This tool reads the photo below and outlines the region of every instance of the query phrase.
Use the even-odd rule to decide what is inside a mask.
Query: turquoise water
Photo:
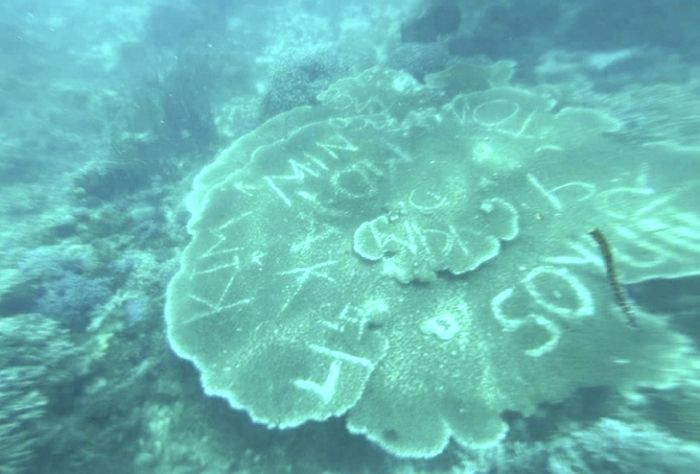
[[[700,324],[700,33],[700,4],[681,0],[491,1],[147,1],[7,0],[0,10],[0,473],[694,473],[700,458]]]

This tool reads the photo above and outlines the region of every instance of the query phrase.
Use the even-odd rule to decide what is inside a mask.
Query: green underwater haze
[[[0,474],[83,472],[128,473],[693,473],[700,459],[700,35],[696,31],[700,5],[685,1],[428,0],[337,3],[331,0],[159,2],[53,0],[36,4],[12,0],[0,6],[0,184]]]

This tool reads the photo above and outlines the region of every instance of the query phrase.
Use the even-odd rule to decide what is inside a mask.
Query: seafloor
[[[233,141],[281,113],[318,103],[318,95],[336,81],[378,65],[409,74],[419,83],[463,60],[485,65],[506,59],[516,64],[511,84],[555,96],[560,107],[592,107],[620,120],[619,134],[630,145],[669,144],[684,150],[690,165],[680,170],[668,162],[669,180],[691,182],[684,169],[698,170],[700,152],[700,2],[677,0],[526,0],[468,1],[204,0],[146,1],[4,0],[0,10],[0,473],[255,473],[693,473],[700,462],[700,388],[694,379],[624,392],[601,386],[586,387],[524,415],[515,410],[500,414],[510,430],[502,442],[486,447],[466,447],[453,441],[440,455],[429,459],[405,459],[391,455],[370,440],[347,432],[343,416],[282,431],[253,423],[245,411],[232,410],[224,399],[204,395],[197,369],[171,351],[163,317],[167,285],[180,266],[180,257],[189,240],[186,199],[195,175]],[[625,291],[637,309],[668,318],[669,325],[697,350],[700,339],[700,253],[687,255],[684,275],[626,285]],[[698,216],[700,199],[686,211]]]

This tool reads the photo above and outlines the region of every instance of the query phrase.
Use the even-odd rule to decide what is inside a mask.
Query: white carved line
[[[228,304],[222,305],[218,308],[218,311],[222,311],[234,308],[241,306],[246,306],[251,304],[254,300],[253,298],[245,298]]]
[[[365,108],[357,110],[362,114],[367,115],[371,115],[380,114],[384,115],[389,113],[389,106],[385,100],[379,95],[375,95],[370,97],[365,103]]]
[[[325,381],[321,384],[319,384],[310,380],[301,379],[297,379],[293,381],[294,386],[301,390],[304,390],[312,393],[318,396],[324,403],[328,403],[332,399],[335,394],[337,385],[340,375],[340,362],[336,361],[333,361],[330,366],[329,372]]]
[[[237,182],[233,185],[234,189],[235,189],[246,195],[250,197],[254,196],[255,194],[256,187]]]
[[[205,258],[213,256],[229,254],[241,250],[241,247],[232,247],[226,248],[219,250],[215,250],[221,246],[228,241],[228,237],[217,229],[218,230],[209,233],[217,239],[202,255],[200,258]]]
[[[350,364],[359,365],[370,369],[374,367],[372,361],[366,358],[352,355],[345,352],[332,349],[315,344],[309,344],[308,347],[315,352],[329,357],[333,359],[350,363]]]
[[[240,251],[243,249],[240,247],[235,247],[227,248],[220,250],[212,251],[217,247],[224,243],[228,239],[222,239],[215,244],[208,250],[199,257],[199,261],[207,258],[219,256],[232,254]]]
[[[499,239],[492,236],[484,237],[491,248],[481,253],[480,258],[473,260],[465,270],[459,273],[463,273],[467,271],[473,271],[485,262],[497,256],[501,245]],[[450,224],[448,228],[453,236],[456,244],[466,257],[470,257],[473,253],[459,235],[454,227]]]
[[[582,182],[569,182],[551,189],[552,190],[547,190],[537,178],[537,177],[530,173],[528,173],[527,178],[529,182],[550,204],[555,210],[560,211],[564,209],[564,204],[560,198],[556,194],[556,193],[568,188],[580,188],[583,192],[581,196],[574,200],[578,202],[584,201],[594,196],[596,192],[596,187],[590,183]]]
[[[277,272],[277,275],[285,276],[288,275],[300,275],[296,277],[297,287],[293,293],[282,306],[279,313],[283,313],[301,290],[304,285],[309,279],[311,276],[315,276],[324,279],[333,283],[337,283],[335,279],[326,274],[316,271],[317,269],[338,263],[334,259],[307,267],[297,268],[287,271]]]
[[[217,306],[220,307],[224,301],[228,293],[237,275],[236,273],[232,273],[229,278],[227,282],[225,287],[222,292],[217,303]]]
[[[672,216],[682,225],[691,228],[700,229],[700,218],[698,218],[698,215],[688,212],[681,212]]]
[[[398,161],[400,163],[412,163],[414,160],[414,158],[404,151],[397,145],[393,143],[387,143],[386,146],[398,159],[394,161]]]
[[[428,115],[421,112],[410,111],[402,121],[403,131],[410,130],[415,130],[416,128],[420,128],[428,130],[432,130],[441,124],[444,120],[444,114],[437,112],[435,112]]]
[[[462,251],[465,256],[470,256],[471,252],[466,244],[452,224],[449,224],[448,227],[449,233],[452,237],[449,250],[444,255],[451,253],[455,245]],[[474,270],[471,267],[470,270]]]
[[[440,230],[434,229],[424,229],[421,234],[422,238],[423,244],[428,252],[433,256],[433,252],[428,243],[426,236],[434,235],[443,238],[444,243],[442,247],[439,251],[439,256],[447,256],[453,250],[454,246],[455,237],[449,233]]]
[[[447,198],[444,196],[430,191],[425,193],[428,196],[434,200],[433,204],[422,205],[416,202],[415,197],[416,189],[411,191],[409,198],[409,204],[421,213],[426,214],[430,214],[444,206],[447,202]]]
[[[643,218],[635,220],[635,227],[641,231],[647,233],[655,233],[661,231],[665,231],[671,227],[671,225],[665,221],[661,219],[654,217]]]
[[[625,246],[616,248],[615,257],[618,262],[623,263],[635,268],[643,268],[647,269],[657,267],[668,261],[673,255],[668,247],[665,248],[654,244],[646,240],[646,236],[640,234],[626,226],[620,225],[610,227],[612,231],[625,240]],[[642,250],[644,254],[648,254],[650,258],[643,260],[632,252],[628,251],[635,247]]]
[[[415,233],[416,239],[418,243],[427,254],[432,260],[434,258],[433,254],[430,248],[425,235],[423,231],[420,227],[416,225],[411,226]],[[417,251],[413,253],[417,256]]]
[[[535,153],[541,153],[546,151],[563,152],[564,148],[558,145],[550,144],[545,144],[547,145],[540,146],[535,149]]]
[[[453,314],[449,313],[445,313],[434,316],[421,322],[420,328],[423,333],[434,336],[442,341],[450,341],[460,330],[460,326]]]
[[[193,314],[183,320],[181,324],[188,324],[209,317],[219,315],[221,312],[241,306],[245,306],[248,305],[254,301],[254,299],[249,298],[236,301],[227,305],[219,306],[215,305],[204,299],[195,295],[189,294],[190,299],[207,307],[209,310],[205,312]]]
[[[526,350],[525,354],[532,357],[539,357],[555,349],[559,342],[562,332],[558,325],[552,321],[544,317],[536,315],[534,318],[534,322],[542,327],[546,331],[549,333],[550,337],[545,343],[538,347]]]
[[[254,211],[248,211],[234,217],[228,221],[216,228],[217,234],[215,235],[219,235],[223,237],[222,231],[233,225],[240,223],[244,219],[254,214]]]
[[[687,227],[674,226],[668,233],[669,236],[677,236],[681,238],[684,242],[692,241],[696,241],[700,242],[700,230]],[[661,233],[661,235],[666,235],[666,233]]]
[[[336,281],[332,278],[327,276],[327,275],[319,273],[314,270],[338,263],[334,260],[330,260],[324,262],[307,267],[301,267],[286,271],[278,272],[278,275],[303,274],[300,278],[306,281],[309,275],[313,275],[320,276],[327,279],[332,282]]]
[[[339,323],[331,321],[325,320],[321,320],[320,323],[323,326],[335,332],[343,332],[343,328]]]
[[[643,216],[647,215],[659,207],[669,204],[672,199],[675,198],[675,195],[669,195],[663,196],[652,201],[647,205],[641,208],[635,212],[636,215]]]
[[[358,121],[362,124],[360,128],[371,128],[376,131],[389,130],[396,131],[398,124],[386,111],[381,113],[375,113],[361,116]]]
[[[300,135],[304,141],[304,133],[305,135],[309,129],[313,134],[319,123],[323,124],[323,121],[313,121],[305,124],[299,127],[289,127],[287,135],[273,142],[275,144],[286,142],[292,139],[297,139]]]
[[[258,250],[254,252],[253,252],[250,257],[250,262],[260,267],[264,266],[262,260],[266,255],[267,254]]]
[[[425,249],[426,245],[425,240],[421,234],[421,229],[417,226],[413,224],[408,221],[404,221],[404,226],[408,240],[406,241],[401,241],[392,237],[392,240],[398,243],[409,250],[413,255],[417,255],[419,247],[418,244],[421,243]]]
[[[351,118],[345,117],[332,117],[327,120],[328,126],[335,131],[348,129],[352,124]]]
[[[317,157],[309,153],[305,153],[304,156],[308,159],[313,162],[320,168],[325,171],[329,171],[329,167],[321,160]]]
[[[650,188],[642,188],[622,187],[608,190],[601,192],[598,198],[600,201],[602,209],[609,217],[622,220],[628,220],[630,216],[630,211],[629,206],[611,206],[611,200],[621,194],[626,194],[640,196],[640,200],[644,201],[648,200],[648,196],[655,194],[654,190]],[[639,210],[635,210],[635,214],[639,214]],[[620,211],[616,211],[616,209],[620,209]]]
[[[490,304],[492,313],[494,317],[502,326],[505,331],[512,332],[517,330],[527,323],[531,323],[541,326],[551,337],[544,343],[537,347],[529,349],[524,351],[525,354],[532,357],[539,357],[553,350],[558,344],[561,333],[561,331],[557,324],[547,318],[539,315],[529,314],[518,320],[513,319],[506,316],[502,309],[502,305],[513,295],[513,288],[509,288],[499,293],[492,299]]]
[[[211,311],[215,311],[217,306],[213,303],[205,299],[194,294],[191,293],[188,295],[189,299],[190,299],[196,302],[205,306]]]
[[[300,182],[304,181],[307,175],[315,177],[319,177],[323,172],[328,170],[328,166],[318,158],[305,152],[304,156],[310,159],[311,163],[315,163],[319,169],[315,169],[307,164],[302,163],[295,159],[289,159],[288,162],[291,169],[291,174],[283,175],[265,176],[264,178],[268,185],[283,201],[289,207],[291,207],[291,201],[283,191],[276,184],[275,180],[283,181]]]
[[[648,162],[643,162],[645,163],[640,164],[639,171],[635,180],[637,187],[648,187],[649,185],[650,166]]]
[[[209,274],[217,272],[223,270],[227,270],[231,269],[235,271],[240,268],[240,259],[238,255],[235,255],[234,260],[232,263],[223,264],[202,270],[199,270],[192,272],[192,276],[197,276]]]
[[[367,100],[361,101],[355,100],[354,103],[355,107],[354,111],[360,114],[366,115],[369,108],[369,113],[377,113],[382,112],[387,110],[387,107],[383,101],[379,100],[377,96],[370,96]]]
[[[494,99],[479,104],[474,107],[472,111],[472,118],[475,123],[487,128],[493,128],[497,127],[503,123],[517,115],[521,108],[518,103],[509,101],[502,99]],[[478,118],[479,111],[486,106],[495,103],[505,103],[513,106],[510,114],[497,121],[489,122],[484,121]]]
[[[480,258],[467,268],[471,271],[477,268],[482,264],[498,256],[501,245],[500,241],[495,238],[490,238],[486,241],[489,244],[490,248],[481,254]]]
[[[321,325],[335,332],[344,332],[345,325],[340,322],[336,321],[330,321],[325,319],[320,321]],[[346,304],[341,311],[337,318],[339,321],[350,320],[346,316],[349,310],[350,306],[349,304]]]
[[[406,137],[415,127],[412,125],[406,123],[405,118],[403,120],[399,120],[387,114],[384,119],[385,121],[383,129],[394,134],[401,134]],[[409,116],[414,114],[411,112],[409,112]]]
[[[393,79],[391,83],[392,90],[403,93],[421,91],[422,87],[416,84],[415,80],[410,76],[406,75],[402,75]]]
[[[513,291],[512,287],[502,291],[492,298],[490,304],[492,313],[495,319],[503,326],[504,330],[511,332],[520,328],[527,321],[523,320],[515,320],[508,317],[505,314],[502,310],[502,306],[506,300],[508,300],[512,295]]]
[[[228,241],[227,237],[222,234],[217,232],[211,234],[219,239],[205,251],[198,259],[200,261],[212,257],[226,255],[238,252],[243,249],[240,247],[232,247],[226,248],[219,250],[215,250],[223,244]],[[234,258],[234,264],[237,264],[238,260],[237,254]]]
[[[694,214],[684,212],[675,214],[672,218],[672,222],[664,223],[665,225],[660,224],[658,233],[654,231],[649,238],[658,238],[662,240],[668,239],[674,242],[683,242],[688,248],[695,248],[700,242],[700,221]]]
[[[589,290],[573,275],[568,270],[563,268],[547,267],[537,267],[528,273],[523,281],[527,290],[537,304],[545,308],[550,312],[562,317],[582,317],[594,315],[594,303],[593,298]],[[549,301],[538,289],[534,279],[543,274],[553,275],[559,278],[568,285],[575,295],[577,300],[577,307],[573,308],[563,307],[553,302]]]
[[[365,332],[365,324],[368,320],[366,314],[362,314],[358,317],[351,317],[348,315],[352,307],[348,304],[346,304],[341,311],[337,318],[338,320],[342,322],[340,326],[341,326],[340,331],[344,332],[347,326],[350,325],[356,327],[357,337],[358,341],[362,340]],[[356,314],[361,314],[356,310]]]
[[[415,239],[414,226],[408,221],[404,221],[403,226],[406,232],[406,239],[400,239],[394,234],[382,234],[377,230],[376,237],[380,244],[379,248],[383,251],[385,251],[387,246],[391,243],[395,243],[415,256],[418,252],[418,246]],[[370,226],[373,232],[373,236],[375,236],[375,229],[373,225]]]
[[[515,238],[519,231],[519,214],[516,208],[509,202],[501,198],[492,198],[482,201],[480,208],[485,213],[490,214],[495,211],[497,207],[500,207],[508,212],[512,217],[509,231],[502,236],[498,236],[499,239],[504,240],[511,240]]]
[[[453,113],[453,114],[458,121],[460,125],[465,125],[468,119],[471,121],[472,114],[467,112],[471,112],[471,106],[464,100],[464,96],[458,95],[449,103],[446,109],[447,110]]]
[[[319,177],[322,171],[327,170],[327,166],[322,164],[319,166],[320,170],[315,170],[309,166],[301,163],[294,159],[290,159],[289,163],[293,173],[291,176],[280,176],[279,179],[287,179],[297,181],[303,181],[306,177],[307,174],[314,177]],[[320,160],[316,159],[310,160],[315,163],[319,163]],[[307,153],[305,153],[305,157],[312,156]]]
[[[275,184],[270,176],[265,176],[264,179],[265,181],[275,194],[278,195],[287,207],[292,207],[292,202],[276,184]]]
[[[305,252],[312,248],[312,244],[319,241],[323,241],[327,236],[326,234],[315,234],[309,233],[304,239],[303,241],[298,241],[290,246],[290,252],[293,253]]]
[[[308,192],[303,190],[298,190],[294,193],[298,196],[312,204],[317,204],[318,202],[318,198],[317,194]]]
[[[335,172],[331,177],[331,183],[335,190],[340,194],[353,199],[372,196],[376,192],[376,188],[372,184],[366,172],[363,172],[361,169],[352,168]],[[344,176],[350,176],[351,174],[355,174],[361,177],[366,187],[366,191],[358,192],[351,191],[339,183]]]
[[[583,195],[575,200],[579,202],[589,199],[595,195],[596,191],[595,185],[589,183],[583,182],[570,182],[556,187],[551,190],[555,193],[568,188],[578,188],[584,191]]]
[[[523,122],[520,128],[515,134],[514,136],[519,137],[523,136],[526,131],[529,127],[534,117],[535,113],[534,111],[531,111]]]
[[[557,196],[545,189],[538,179],[532,174],[528,173],[527,178],[529,182],[550,204],[555,210],[560,211],[564,208]]]
[[[579,242],[567,242],[567,246],[571,248],[575,254],[571,255],[564,255],[548,257],[544,259],[545,262],[560,265],[588,265],[592,264],[600,268],[604,268],[605,266],[599,251],[591,245],[587,246]]]
[[[688,252],[697,252],[700,248],[700,233],[695,232],[691,229],[678,227],[674,227],[650,236],[661,243],[663,247],[669,250],[673,249],[673,253],[676,259],[681,259],[686,258]]]
[[[367,222],[363,222],[355,231],[353,235],[353,247],[354,251],[364,258],[373,261],[380,260],[384,254],[383,247],[384,242],[383,235],[376,228],[377,219]],[[363,252],[363,247],[359,244],[362,242],[362,238],[366,233],[366,229],[369,229],[369,231],[375,246],[378,250],[378,255],[368,255]],[[384,216],[377,218],[386,222],[387,218]]]
[[[365,160],[358,163],[358,166],[362,166],[366,171],[370,172],[375,175],[375,176],[380,177],[384,176],[384,171],[377,166],[373,162]]]
[[[340,110],[345,110],[351,107],[354,103],[353,97],[349,93],[341,92],[337,90],[333,90],[332,92],[327,92],[323,93],[322,98],[325,102]]]
[[[317,142],[316,145],[323,150],[332,158],[335,160],[339,160],[339,156],[335,151],[357,152],[359,148],[343,135],[337,133],[330,137],[332,139],[338,139],[338,143],[330,142],[332,141]]]
[[[518,213],[515,207],[507,201],[501,198],[492,198],[484,200],[481,204],[480,208],[483,212],[490,213],[494,211],[497,206],[501,206],[501,207],[506,209],[512,216],[517,217]]]
[[[371,175],[377,178],[384,176],[383,171],[369,161],[360,161],[345,169],[337,171],[331,175],[330,181],[337,191],[347,197],[355,199],[374,195],[377,191],[377,187],[373,184]],[[353,174],[360,177],[367,188],[361,192],[355,192],[348,189],[341,185],[340,181],[343,176],[349,176]]]
[[[346,304],[341,311],[337,319],[342,320],[346,320],[347,318],[348,320],[347,315],[350,309],[350,304]]]

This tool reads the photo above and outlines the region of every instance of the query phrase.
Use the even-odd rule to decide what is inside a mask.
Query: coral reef
[[[318,97],[319,103],[282,113],[232,144],[198,175],[188,199],[192,240],[182,255],[180,270],[170,283],[166,301],[168,336],[172,349],[198,366],[205,392],[220,396],[268,427],[289,428],[346,414],[349,431],[361,434],[396,456],[431,457],[443,452],[451,439],[466,447],[499,443],[508,430],[500,414],[508,410],[529,414],[542,402],[556,402],[585,387],[605,386],[625,391],[641,385],[660,386],[685,378],[692,370],[689,341],[672,330],[663,318],[639,314],[637,331],[630,328],[615,301],[605,274],[605,262],[589,232],[599,225],[614,248],[620,283],[698,274],[700,220],[693,215],[695,180],[679,191],[649,171],[685,154],[675,146],[622,147],[610,136],[621,129],[618,120],[596,109],[560,106],[547,92],[506,85],[512,63],[485,65],[463,62],[429,76],[423,85],[406,73],[378,67],[337,81]]]
[[[39,452],[47,446],[55,434],[50,414],[61,401],[63,386],[75,380],[85,369],[80,360],[82,350],[74,346],[67,333],[54,321],[37,314],[25,314],[0,318],[0,471],[4,474],[18,474],[22,472],[30,472]]]

